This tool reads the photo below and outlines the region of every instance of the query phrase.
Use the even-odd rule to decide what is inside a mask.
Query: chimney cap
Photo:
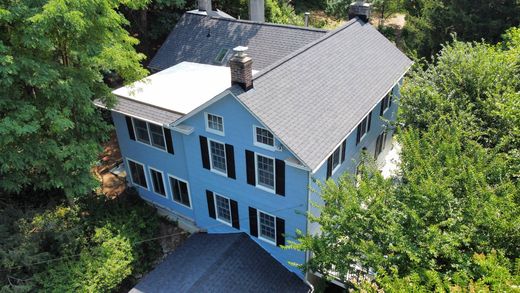
[[[244,46],[238,46],[234,48],[233,47],[233,51],[237,54],[237,56],[241,57],[245,56],[245,53],[248,49],[248,47]]]

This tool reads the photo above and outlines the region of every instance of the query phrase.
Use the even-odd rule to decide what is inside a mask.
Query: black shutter
[[[237,201],[233,200],[230,200],[231,213],[232,225],[234,228],[239,229],[240,229],[239,218],[238,207],[238,205]]]
[[[388,97],[389,97],[388,107],[390,107],[392,103],[392,100],[393,96],[392,91],[390,92]]]
[[[358,125],[357,129],[356,140],[356,145],[358,145],[360,141],[360,136],[361,138],[360,131],[362,122]]]
[[[257,210],[251,207],[249,207],[249,217],[250,231],[250,235],[253,236],[258,237],[257,215]]]
[[[276,174],[276,194],[283,196],[285,196],[285,162],[282,160],[276,159],[276,164],[275,162],[276,168],[275,172]]]
[[[216,219],[215,207],[214,202],[214,196],[212,191],[206,190],[207,203],[208,207],[208,212],[210,217],[214,219]]]
[[[210,167],[209,157],[208,150],[208,143],[207,138],[203,136],[199,136],[201,153],[203,168],[208,169],[209,171]]]
[[[135,140],[135,135],[132,120],[132,118],[128,116],[125,116],[125,118],[129,134],[129,136],[131,140]]]
[[[368,122],[367,129],[367,133],[370,131],[371,123],[372,110],[368,115],[368,120],[367,124]]]
[[[277,217],[276,220],[276,245],[278,246],[285,245],[285,221],[282,219]]]
[[[227,163],[226,161],[227,169],[227,174],[229,178],[236,179],[235,168],[234,151],[234,147],[231,145],[227,144],[225,145],[226,151],[226,157]]]
[[[173,145],[171,132],[169,128],[164,128],[164,132],[165,136],[166,145],[168,153],[174,154],[174,150]]]
[[[256,185],[255,170],[255,165],[254,152],[247,150],[245,151],[246,161],[246,167],[247,183],[251,185]]]
[[[342,143],[341,148],[342,146],[341,157],[341,162],[342,164],[345,160],[346,144],[346,138]]]
[[[384,109],[385,105],[385,102],[387,98],[386,96],[382,99],[380,109],[380,116],[384,116],[383,115],[385,108]]]
[[[326,179],[330,178],[332,174],[332,156],[334,155],[332,155],[328,158],[327,163],[327,170]]]

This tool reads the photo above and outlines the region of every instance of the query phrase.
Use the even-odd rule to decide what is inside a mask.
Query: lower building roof
[[[255,242],[246,233],[220,234],[210,234],[200,233],[192,236],[180,247],[170,255],[150,273],[143,278],[130,292],[134,293],[157,292],[308,292],[312,289],[295,274],[288,270]]]

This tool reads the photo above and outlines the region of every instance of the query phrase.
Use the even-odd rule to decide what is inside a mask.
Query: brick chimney
[[[241,86],[246,92],[253,87],[253,83],[252,64],[253,63],[252,58],[247,55],[246,52],[248,48],[242,46],[238,46],[233,49],[234,55],[229,61],[231,73],[231,84],[234,85],[236,84]]]
[[[366,4],[364,0],[358,0],[350,4],[348,16],[349,20],[358,17],[365,22],[368,22],[370,18],[371,10],[371,4],[367,2]]]
[[[212,10],[212,5],[211,0],[198,0],[198,10],[200,11],[204,11],[211,12]]]
[[[249,0],[249,13],[250,19],[251,21],[260,22],[265,22],[265,6],[264,1],[266,0]]]

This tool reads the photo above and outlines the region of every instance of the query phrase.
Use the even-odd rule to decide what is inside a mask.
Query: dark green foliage
[[[418,66],[405,82],[400,103],[402,126],[399,130],[399,141],[402,147],[400,173],[396,179],[384,179],[368,159],[360,178],[347,175],[336,184],[330,181],[319,185],[325,204],[319,217],[309,216],[310,220],[320,224],[323,233],[315,236],[299,236],[300,243],[292,244],[293,248],[311,251],[314,257],[301,267],[331,276],[330,272],[335,271],[340,279],[347,281],[347,275],[357,265],[374,272],[375,282],[363,281],[352,283],[356,288],[374,292],[379,288],[387,292],[512,291],[520,285],[520,184],[518,178],[520,162],[518,155],[520,128],[520,54],[520,29],[512,29],[505,36],[506,42],[495,46],[478,43],[455,42],[445,47],[431,64],[426,64],[425,69]]]
[[[127,1],[106,0],[100,1],[76,0],[62,0],[38,1],[34,0],[14,1],[0,1],[0,178],[0,190],[8,192],[19,192],[27,188],[39,190],[63,189],[69,197],[84,195],[96,185],[91,175],[90,169],[100,150],[100,142],[106,138],[110,126],[103,122],[92,101],[97,98],[109,102],[113,99],[109,87],[103,83],[104,74],[115,73],[128,82],[142,77],[147,73],[139,64],[144,56],[135,52],[133,46],[137,44],[137,40],[129,36],[123,27],[128,23],[117,10]],[[130,1],[133,7],[139,5],[140,1]]]
[[[6,290],[68,292],[76,291],[103,292],[111,291],[119,286],[123,280],[136,273],[141,273],[147,270],[159,252],[159,246],[156,241],[139,242],[157,236],[158,230],[158,217],[154,209],[144,204],[141,200],[132,197],[123,199],[110,200],[100,196],[82,199],[77,205],[71,206],[65,204],[40,212],[33,210],[25,213],[18,209],[10,206],[0,210],[1,219],[0,230],[0,281],[0,291]]]
[[[440,50],[441,46],[452,39],[452,34],[456,34],[458,39],[464,41],[478,41],[483,40],[494,43],[500,40],[500,35],[507,29],[520,24],[520,3],[516,0],[418,0],[414,1],[404,1],[404,5],[408,12],[407,22],[403,33],[408,49],[417,52],[420,57],[429,57]]]

